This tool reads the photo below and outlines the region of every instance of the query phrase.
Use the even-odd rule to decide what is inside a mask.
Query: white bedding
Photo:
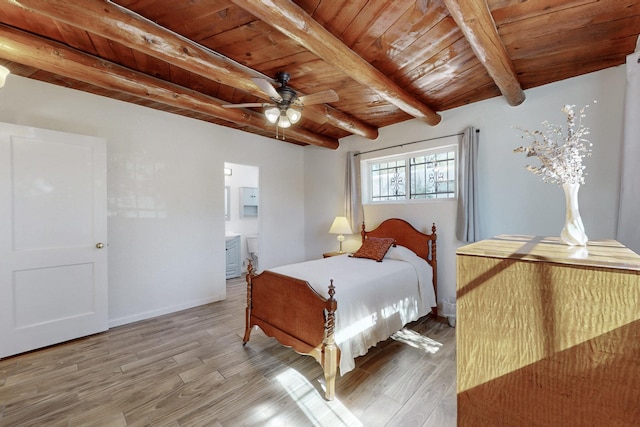
[[[406,324],[427,314],[436,304],[432,281],[432,270],[428,263],[407,248],[399,246],[391,248],[382,262],[343,255],[273,268],[271,271],[307,281],[323,297],[328,298],[328,287],[331,279],[334,279],[335,295],[338,305],[336,316],[336,342],[341,351],[339,367],[341,376],[355,368],[355,357],[366,354],[369,348],[386,339]]]

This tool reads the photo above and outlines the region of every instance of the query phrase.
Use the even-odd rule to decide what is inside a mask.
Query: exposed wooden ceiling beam
[[[466,0],[443,0],[446,6],[454,20],[465,36],[476,56],[484,66],[510,105],[515,106],[520,105],[525,99],[525,95],[517,78],[513,64],[499,35],[489,8],[485,0],[470,1]]]
[[[419,101],[393,81],[362,58],[316,21],[301,8],[289,0],[230,0],[235,4],[277,29],[322,59],[363,85],[369,87],[386,101],[393,104],[410,115],[423,120],[432,126],[440,122],[441,116]]]
[[[25,8],[109,39],[219,83],[236,88],[270,101],[268,95],[257,88],[250,78],[260,76],[256,71],[253,75],[241,70],[250,70],[246,67],[239,68],[237,64],[221,55],[206,48],[112,2],[100,0],[84,0],[80,2],[64,0],[13,0],[13,2]],[[328,124],[370,139],[377,139],[378,130],[342,112],[325,105],[306,106],[305,110],[311,112],[307,117],[312,120]]]
[[[0,57],[15,62],[81,81],[110,90],[115,90],[167,105],[208,115],[261,131],[273,129],[265,127],[265,119],[263,115],[253,111],[221,108],[222,101],[203,94],[126,68],[114,63],[89,55],[55,42],[0,24]],[[338,148],[339,144],[337,140],[318,135],[300,128],[289,128],[286,133],[293,139],[300,142],[332,149]]]

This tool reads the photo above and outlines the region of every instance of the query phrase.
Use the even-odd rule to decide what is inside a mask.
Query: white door
[[[104,139],[0,123],[0,358],[99,332],[108,329],[106,189],[106,143]]]

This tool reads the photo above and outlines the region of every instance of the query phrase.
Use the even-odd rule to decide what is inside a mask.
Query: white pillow
[[[391,247],[385,255],[384,258],[405,261],[410,261],[419,258],[417,254],[405,247],[400,245],[396,245]]]

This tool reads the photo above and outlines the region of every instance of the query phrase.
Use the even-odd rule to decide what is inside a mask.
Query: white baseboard
[[[154,310],[144,312],[109,320],[109,328],[113,328],[119,326],[164,315],[211,303],[223,300],[225,295],[215,295],[208,298],[200,300],[195,300],[175,305],[164,307]]]

